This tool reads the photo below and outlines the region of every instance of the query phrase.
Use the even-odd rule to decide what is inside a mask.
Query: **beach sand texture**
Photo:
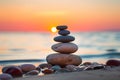
[[[33,76],[21,78],[16,78],[12,80],[120,80],[120,67],[116,68],[118,69],[108,70],[97,70],[87,71],[75,72],[65,73],[53,74],[42,76]]]

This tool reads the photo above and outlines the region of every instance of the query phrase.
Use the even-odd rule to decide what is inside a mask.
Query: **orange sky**
[[[0,31],[44,31],[50,31],[50,29],[51,27],[64,24],[69,26],[69,30],[76,31],[94,31],[113,30],[120,30],[120,0],[0,0]]]

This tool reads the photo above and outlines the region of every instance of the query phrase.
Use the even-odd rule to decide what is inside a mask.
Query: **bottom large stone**
[[[80,56],[69,54],[65,54],[55,53],[57,54],[52,54],[48,55],[46,59],[48,63],[54,65],[58,65],[62,67],[65,67],[67,65],[76,65],[77,66],[81,64],[82,62],[82,58],[81,60]]]

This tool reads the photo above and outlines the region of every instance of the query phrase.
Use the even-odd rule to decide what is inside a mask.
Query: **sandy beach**
[[[120,80],[120,67],[116,67],[110,70],[92,70],[88,71],[74,72],[66,73],[52,74],[41,76],[33,76],[21,78],[16,78],[12,80]]]

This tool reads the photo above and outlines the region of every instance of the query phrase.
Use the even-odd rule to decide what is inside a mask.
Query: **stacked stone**
[[[56,37],[55,36],[54,41],[58,42],[60,42],[51,46],[53,47],[51,47],[53,51],[58,52],[53,54],[48,55],[46,59],[48,63],[54,65],[58,65],[62,67],[64,67],[68,65],[73,65],[77,66],[81,64],[82,60],[83,59],[79,58],[81,57],[73,54],[71,54],[77,51],[78,50],[78,46],[76,44],[72,43],[70,43],[76,39],[74,37],[69,35],[70,33],[71,32],[66,29],[69,27],[65,26],[57,26],[56,29],[58,30],[58,34],[61,35]]]

